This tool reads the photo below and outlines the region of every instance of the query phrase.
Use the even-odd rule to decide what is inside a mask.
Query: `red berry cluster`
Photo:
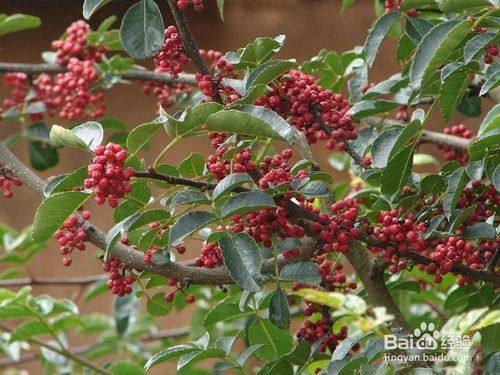
[[[195,78],[198,83],[198,87],[205,96],[211,99],[214,97],[216,88],[217,88],[220,95],[224,97],[226,103],[232,103],[240,97],[235,90],[230,87],[223,87],[221,84],[222,80],[225,76],[233,74],[233,66],[227,62],[224,58],[219,58],[215,65],[216,69],[216,73],[213,78],[210,74],[195,73]]]
[[[228,139],[227,133],[215,132],[208,134],[208,137],[211,141],[211,147],[215,149],[216,149]]]
[[[265,156],[260,166],[261,170],[264,174],[259,181],[259,187],[262,189],[266,189],[274,187],[287,182],[290,182],[295,179],[302,179],[308,177],[308,172],[305,170],[300,170],[296,175],[292,175],[288,163],[292,156],[292,149],[286,149],[279,154],[272,156]]]
[[[143,258],[144,262],[147,264],[152,264],[152,259],[154,255],[155,254],[159,252],[159,249],[156,247],[154,246],[152,247],[144,253]]]
[[[63,261],[63,266],[70,266],[72,262],[71,253],[72,255],[73,250],[77,249],[81,251],[85,250],[85,246],[84,242],[87,237],[83,227],[84,222],[90,219],[91,214],[87,211],[82,211],[81,218],[77,215],[71,215],[55,233],[54,236],[59,242],[61,252],[64,256]]]
[[[324,89],[317,84],[314,77],[297,70],[290,70],[274,88],[272,92],[256,100],[255,104],[267,107],[280,114],[304,134],[311,145],[319,140],[331,138],[326,145],[330,149],[345,150],[346,142],[356,138],[357,130],[352,121],[352,117],[346,114],[350,107],[348,101],[340,95]],[[326,125],[327,129],[323,129],[318,118]]]
[[[251,149],[248,147],[238,152],[234,157],[233,164],[231,165],[231,161],[225,159],[224,155],[228,150],[228,148],[224,146],[219,146],[217,149],[215,154],[211,155],[207,158],[207,170],[214,175],[218,180],[222,180],[223,178],[231,173],[231,167],[233,172],[239,172],[243,173],[255,170],[255,163],[251,159]]]
[[[1,188],[3,192],[3,196],[6,198],[12,198],[13,196],[12,190],[11,190],[13,185],[17,186],[21,186],[22,185],[22,181],[18,178],[12,175],[12,173],[7,169],[3,167],[1,163],[0,164],[0,188]]]
[[[464,165],[468,162],[468,153],[456,150],[447,146],[438,145],[437,147],[445,151],[444,159],[448,161],[455,160],[459,162]],[[457,136],[463,138],[470,139],[474,137],[474,134],[469,130],[465,124],[459,124],[453,126],[444,128],[443,131],[446,134]]]
[[[90,46],[87,39],[88,35],[92,30],[89,25],[83,20],[74,21],[66,30],[64,40],[57,40],[52,42],[52,48],[56,53],[56,60],[59,65],[66,66],[69,62],[71,58],[76,58],[81,61],[99,62],[104,54],[108,51],[105,46]]]
[[[223,261],[220,248],[217,244],[213,243],[205,243],[202,248],[199,256],[195,258],[195,263],[197,267],[212,268],[222,265]]]
[[[303,327],[298,331],[297,335],[298,341],[308,341],[311,345],[321,339],[321,343],[318,348],[318,352],[325,352],[328,348],[332,353],[339,343],[347,337],[348,329],[346,326],[341,327],[340,331],[337,335],[332,332],[332,323],[328,315],[322,314],[321,318],[313,322],[312,320],[306,320]],[[357,350],[354,347],[353,350]]]
[[[177,0],[177,7],[182,10],[184,10],[189,6],[187,5],[192,4],[195,10],[198,11],[202,11],[203,9],[203,0]]]
[[[183,72],[185,64],[189,61],[189,57],[184,53],[181,36],[175,26],[171,25],[165,31],[165,40],[162,47],[154,58],[154,62],[157,71],[170,73],[172,76],[177,77],[179,73]]]
[[[181,83],[171,84],[165,84],[158,82],[149,81],[143,83],[142,86],[143,92],[147,95],[154,95],[157,100],[157,107],[167,108],[172,106],[176,104],[180,95],[191,92],[190,86]]]
[[[89,46],[87,42],[87,36],[91,29],[85,21],[76,21],[66,31],[67,37],[63,40],[53,41],[52,46],[57,52],[57,61],[59,65],[67,67],[68,72],[56,74],[55,79],[44,73],[31,81],[25,73],[10,73],[5,76],[4,81],[5,85],[11,88],[11,98],[3,100],[3,106],[16,107],[21,111],[23,105],[35,102],[43,102],[49,114],[54,117],[58,108],[61,118],[72,120],[78,118],[84,119],[102,117],[105,111],[104,92],[95,92],[95,88],[100,78],[95,63],[100,61],[107,49],[103,46]],[[30,120],[37,121],[43,119],[43,112],[28,115]]]
[[[95,119],[103,116],[106,108],[104,101],[105,97],[104,93],[100,91],[94,93],[93,89],[99,80],[99,75],[92,61],[88,60],[82,61],[75,58],[70,58],[67,66],[68,72],[57,74],[53,82],[51,78],[47,75],[41,76],[37,83],[37,87],[38,91],[43,98],[47,98],[45,102],[48,108],[55,108],[62,105],[59,114],[61,118],[72,120],[79,118],[84,119],[91,118]]]
[[[398,11],[401,9],[401,0],[385,0],[384,5],[386,14],[387,13]],[[406,11],[406,14],[411,17],[418,17],[419,13],[417,9],[412,8]]]
[[[357,288],[356,281],[348,282],[346,275],[342,272],[343,266],[341,263],[335,264],[330,260],[323,255],[317,257],[316,261],[319,265],[319,271],[322,278],[322,287],[330,291],[337,291],[341,292],[346,293]]]
[[[410,119],[409,110],[408,111],[408,106],[402,106],[398,108],[398,109],[395,116],[396,120],[406,122]]]
[[[127,275],[125,273],[125,268],[123,264],[118,260],[112,257],[110,257],[107,262],[103,264],[103,270],[109,274],[109,279],[107,283],[108,289],[114,294],[121,297],[127,294],[131,294],[132,290],[132,284],[136,281],[135,276],[131,274]]]
[[[421,253],[427,249],[428,245],[424,238],[419,235],[427,231],[427,226],[422,222],[415,222],[413,213],[408,213],[405,219],[397,216],[401,213],[397,210],[381,211],[378,216],[377,221],[381,226],[374,228],[372,236],[381,243],[388,245],[385,247],[371,246],[370,250],[376,253],[381,252],[385,257],[387,262],[392,264],[389,268],[390,273],[396,273],[405,267],[405,262],[399,259],[398,253],[405,254],[411,250]]]
[[[127,154],[120,145],[109,143],[105,146],[100,146],[94,150],[95,156],[88,168],[89,177],[84,182],[84,187],[88,189],[93,189],[95,193],[95,199],[98,204],[104,204],[107,197],[109,200],[109,205],[114,208],[118,206],[118,200],[131,190],[131,186],[129,182],[134,173],[132,168],[125,168],[124,164]]]
[[[6,73],[3,80],[4,85],[11,90],[9,96],[3,99],[2,104],[5,108],[15,108],[21,113],[24,105],[28,105],[37,101],[39,102],[38,95],[28,97],[31,87],[30,82],[26,73]],[[34,121],[39,121],[43,119],[43,113],[33,113],[28,116],[29,120]]]
[[[358,214],[358,208],[354,199],[346,199],[332,204],[330,208],[333,213],[330,217],[327,213],[321,213],[319,223],[314,223],[311,227],[312,230],[319,233],[320,237],[324,243],[323,248],[324,253],[336,252],[345,253],[349,251],[349,240],[352,238],[359,238],[359,230],[354,227]]]
[[[245,232],[254,238],[255,241],[261,243],[266,247],[270,247],[273,234],[277,235],[281,238],[302,238],[305,234],[304,228],[296,224],[290,223],[288,219],[288,211],[282,207],[277,208],[270,208],[257,211],[251,212],[246,215],[244,221],[238,214],[231,217],[233,224],[229,229],[234,232]]]
[[[196,299],[194,295],[187,295],[184,290],[185,285],[182,283],[177,282],[176,280],[172,278],[168,278],[167,281],[167,285],[173,287],[175,287],[175,290],[171,292],[166,293],[164,297],[164,299],[168,302],[172,302],[174,299],[177,293],[182,292],[185,296],[185,301],[188,303],[194,303]]]
[[[500,196],[497,192],[493,184],[486,185],[480,181],[474,180],[471,185],[471,187],[465,187],[457,203],[457,207],[461,209],[467,208],[475,204],[477,209],[464,221],[463,226],[483,221],[492,216],[498,208],[500,204]]]
[[[499,54],[499,50],[498,48],[495,44],[491,44],[486,48],[484,60],[486,64],[490,64],[493,63],[495,56],[496,58]]]

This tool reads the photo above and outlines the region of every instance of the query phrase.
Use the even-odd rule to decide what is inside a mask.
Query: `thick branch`
[[[368,295],[372,300],[373,304],[378,306],[382,306],[386,308],[388,313],[394,315],[397,326],[403,331],[411,331],[411,328],[404,318],[386,286],[384,278],[384,268],[377,267],[376,263],[371,262],[365,249],[356,242],[352,241],[349,252],[345,254],[346,257],[355,270],[358,276],[361,280]]]
[[[126,246],[118,242],[111,250],[111,255],[122,262],[127,268],[134,269],[141,271],[145,270],[181,281],[187,281],[194,284],[213,285],[233,284],[234,282],[230,275],[224,267],[210,269],[188,266],[174,262],[163,265],[146,264],[143,259],[143,253]],[[7,147],[0,143],[0,162],[7,168],[20,178],[24,183],[38,194],[43,197],[43,190],[45,183],[35,174],[16,158]],[[298,256],[291,259],[286,259],[281,256],[278,261],[280,269],[286,264],[295,262],[301,260],[306,260],[311,258],[315,250],[315,241],[309,239],[305,239],[301,253]],[[105,249],[105,234],[91,223],[86,222],[84,228],[87,234],[87,240],[100,249]],[[274,260],[270,260],[263,265],[262,272],[274,274]]]
[[[176,78],[172,77],[170,74],[150,71],[146,70],[132,70],[119,74],[123,79],[132,80],[151,81],[169,84],[182,83],[192,85],[196,85],[197,83],[193,74],[186,74],[182,73]],[[61,73],[67,71],[65,68],[55,64],[36,64],[16,63],[0,62],[0,73],[17,72],[22,72],[30,74],[39,74],[43,73],[52,74]]]
[[[420,143],[428,143],[446,146],[459,151],[467,152],[473,140],[459,137],[438,132],[431,131],[427,130],[423,130],[422,134],[420,138]],[[361,122],[368,126],[373,127],[378,126],[382,124],[389,125],[405,125],[405,123],[400,121],[388,119],[384,119],[377,117],[366,117],[361,120]]]

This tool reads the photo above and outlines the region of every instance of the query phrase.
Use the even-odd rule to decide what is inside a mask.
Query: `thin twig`
[[[190,28],[189,23],[183,11],[177,7],[176,0],[167,0],[167,1],[181,37],[183,48],[190,58],[197,71],[205,75],[211,75],[210,70],[205,61],[200,54],[198,45]],[[222,104],[222,100],[217,85],[214,85],[214,99],[218,102]]]
[[[71,352],[67,349],[61,348],[33,337],[27,338],[27,340],[47,349],[70,359],[82,365],[83,366],[91,369],[98,373],[105,375],[111,375],[113,374],[99,365],[83,357],[76,353]],[[5,324],[0,322],[0,329],[1,329],[7,332],[13,332],[13,329],[9,326]]]
[[[197,83],[193,74],[180,73],[178,77],[174,77],[169,74],[145,70],[140,70],[136,69],[121,73],[120,75],[123,79],[130,80],[150,81],[168,84],[185,83],[183,84],[196,85]],[[39,74],[43,73],[52,74],[62,73],[67,71],[67,69],[55,64],[36,64],[18,63],[0,62],[0,73],[19,72],[23,72],[29,74]]]

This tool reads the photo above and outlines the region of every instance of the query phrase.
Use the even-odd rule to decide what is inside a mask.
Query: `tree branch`
[[[76,285],[83,286],[88,285],[94,283],[98,281],[106,280],[108,276],[104,274],[100,275],[96,275],[83,277],[67,278],[51,278],[43,277],[8,279],[0,280],[0,287],[11,287],[15,286],[36,285],[44,285],[67,286],[72,286]]]
[[[183,48],[190,58],[198,72],[202,73],[204,75],[211,75],[210,70],[204,59],[200,56],[199,48],[190,28],[188,21],[183,11],[176,6],[176,0],[167,0],[167,1],[181,37]],[[222,99],[220,95],[218,85],[214,85],[214,99],[219,103],[223,103]]]
[[[166,339],[177,339],[186,336],[190,333],[191,327],[180,327],[156,332],[143,335],[140,339],[145,342],[161,340]],[[35,352],[29,352],[20,356],[20,358],[16,360],[9,358],[0,358],[0,367],[7,367],[20,364],[21,363],[29,362],[38,359],[41,353]],[[92,348],[92,345],[84,345],[68,349],[68,351],[74,355],[80,355],[84,354]]]
[[[223,267],[211,269],[201,268],[189,266],[174,262],[171,262],[164,265],[146,264],[143,258],[143,253],[133,249],[118,242],[111,250],[111,255],[122,262],[127,268],[142,271],[146,270],[162,276],[170,277],[176,280],[189,282],[193,284],[212,285],[235,284],[228,271]],[[0,143],[0,162],[20,179],[29,187],[39,195],[43,197],[43,191],[45,183],[35,174],[14,156],[6,146]],[[311,239],[305,239],[300,254],[296,257],[289,259],[279,256],[278,265],[280,269],[286,264],[293,263],[297,261],[310,259],[314,253],[315,249],[315,242]],[[84,228],[87,235],[87,240],[100,249],[105,249],[105,234],[91,223],[85,221]],[[263,273],[274,274],[274,260],[271,259],[264,264],[262,268]]]
[[[196,85],[197,83],[193,74],[181,73],[176,79],[169,74],[145,70],[131,70],[121,73],[120,75],[123,79],[132,80],[150,81],[168,84],[182,83],[192,85]],[[67,72],[67,69],[55,64],[38,64],[16,63],[0,62],[0,73],[18,72],[22,72],[30,74],[39,74],[43,73],[52,74]]]
[[[469,148],[473,141],[472,139],[467,139],[459,137],[438,132],[431,131],[427,130],[423,130],[422,134],[420,138],[420,143],[428,143],[446,146],[459,151],[468,152],[468,148]],[[362,119],[361,122],[368,126],[372,127],[376,127],[382,124],[389,125],[405,125],[406,123],[400,121],[389,119],[384,119],[379,117],[371,116]]]

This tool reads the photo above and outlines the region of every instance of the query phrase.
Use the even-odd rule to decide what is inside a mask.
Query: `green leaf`
[[[249,183],[253,182],[252,178],[248,174],[244,173],[234,173],[227,176],[219,182],[213,191],[212,195],[212,199],[215,201],[220,197],[233,190],[237,187],[245,183]]]
[[[203,323],[206,328],[210,327],[217,323],[226,321],[239,319],[247,316],[252,314],[254,312],[248,311],[241,311],[237,303],[229,303],[226,301],[222,301],[222,302],[213,307],[206,315]]]
[[[165,113],[166,120],[165,124],[165,128],[168,134],[174,138],[189,135],[194,132],[195,129],[205,124],[209,116],[223,109],[221,105],[215,102],[210,102],[204,103],[195,106],[191,106],[177,116],[171,116]]]
[[[422,19],[418,17],[417,18],[411,17],[406,17],[405,30],[408,36],[413,42],[414,46],[418,45],[424,36],[433,28],[434,24],[428,21]]]
[[[244,233],[238,233],[232,237],[226,236],[222,237],[218,242],[222,252],[224,263],[229,272],[238,285],[251,292],[257,292],[262,289],[257,283],[262,265],[262,260],[260,256],[258,247],[253,238]]]
[[[10,342],[25,340],[27,340],[35,336],[50,333],[49,328],[39,320],[31,320],[22,323],[17,326],[12,333],[10,338]]]
[[[398,103],[385,100],[364,100],[356,103],[350,108],[348,113],[352,115],[357,122],[362,118],[380,113],[384,113],[389,112],[401,105]]]
[[[397,196],[405,185],[412,171],[413,149],[413,144],[410,144],[397,153],[388,163],[382,174],[382,184],[381,189],[382,193],[388,197],[393,198]]]
[[[95,12],[103,6],[111,1],[112,0],[85,0],[83,6],[83,14],[84,18],[88,20]]]
[[[116,375],[144,375],[144,371],[142,367],[137,364],[132,362],[120,361],[121,362],[116,362],[111,364],[108,368],[108,370],[112,373]]]
[[[296,63],[295,60],[271,60],[261,65],[250,72],[245,81],[245,89],[246,93],[250,92],[254,88],[260,85],[266,85],[276,78],[290,69],[296,67]]]
[[[318,266],[312,262],[308,262],[304,261],[285,265],[280,272],[280,279],[284,280],[297,282],[305,284],[319,285],[321,282],[321,276],[319,272]]]
[[[344,339],[335,349],[332,355],[332,361],[341,360],[345,357],[354,345],[371,333],[357,333]]]
[[[275,38],[264,37],[255,39],[255,41],[251,43],[236,53],[232,52],[228,52],[225,57],[228,62],[232,64],[235,70],[243,69],[257,66],[271,59],[283,47],[285,40],[285,35],[281,35]]]
[[[190,189],[186,189],[188,190],[181,191],[175,194],[172,199],[170,203],[170,208],[174,208],[180,205],[187,204],[193,205],[208,204],[211,202],[201,191]]]
[[[47,183],[44,188],[44,196],[47,197],[54,193],[73,188],[82,186],[84,182],[88,175],[87,168],[85,167],[81,167],[70,173],[56,176],[50,179]]]
[[[406,34],[404,34],[399,41],[397,46],[396,53],[396,57],[399,62],[403,62],[407,59],[408,59],[414,50],[416,46],[410,37]]]
[[[223,22],[224,20],[224,0],[217,0],[217,5],[219,12],[220,17]]]
[[[128,150],[131,154],[135,154],[146,146],[151,138],[155,133],[158,129],[162,128],[163,124],[158,122],[153,122],[140,125],[131,130],[127,138],[126,144]]]
[[[328,185],[322,181],[316,180],[307,182],[305,185],[298,187],[297,192],[307,198],[328,197],[330,193],[330,189]],[[293,185],[293,180],[292,183]]]
[[[463,234],[464,238],[469,239],[487,239],[492,240],[496,238],[496,234],[495,228],[491,225],[483,222],[479,222],[472,225],[471,227],[467,228]]]
[[[164,41],[164,31],[165,29],[161,12],[158,6],[154,0],[143,0],[131,6],[124,15],[120,29],[120,37],[124,50],[131,56],[135,58],[142,59],[147,58],[151,56],[160,49]]]
[[[292,144],[296,142],[297,136],[295,129],[288,124],[283,118],[273,111],[260,106],[245,105],[234,109],[220,111],[208,117],[207,122],[207,130],[220,132],[224,132],[248,135],[281,140]]]
[[[393,26],[401,17],[401,12],[391,12],[385,14],[377,20],[374,26],[369,32],[368,36],[365,43],[364,50],[366,63],[369,68],[372,67],[374,61],[379,48],[382,42],[389,32]]]
[[[487,33],[480,33],[469,40],[466,44],[463,51],[464,61],[466,65],[476,58],[480,56],[485,48],[496,38],[498,38],[497,34],[493,32],[489,32]]]
[[[496,71],[490,76],[488,78],[484,83],[481,88],[479,95],[480,96],[482,96],[486,94],[490,91],[494,89],[499,85],[500,85],[500,72]]]
[[[402,129],[398,128],[383,131],[374,141],[371,147],[371,158],[374,166],[378,168],[385,168],[389,160],[389,157],[392,150],[402,132]]]
[[[136,307],[134,301],[135,296],[131,295],[125,295],[121,297],[116,297],[114,301],[114,315],[116,331],[119,336],[124,336],[128,329],[131,317],[135,314]]]
[[[257,345],[261,344],[265,346],[258,349],[255,353],[257,357],[263,360],[268,361],[274,360],[283,355],[289,352],[292,347],[293,340],[288,330],[278,328],[268,320],[264,320],[260,318],[250,327],[248,334],[248,339],[252,345]]]
[[[470,81],[470,74],[465,71],[466,70],[459,69],[446,76],[446,77],[442,82],[439,94],[439,103],[444,121],[447,122],[449,118],[459,103],[466,91]]]
[[[0,18],[0,36],[7,34],[24,30],[36,28],[40,26],[41,22],[40,18],[35,16],[17,13],[12,15]]]
[[[205,161],[202,155],[195,153],[191,153],[188,157],[181,162],[179,166],[179,171],[181,176],[185,177],[190,178],[203,175],[205,165]]]
[[[35,215],[33,227],[33,240],[38,243],[42,243],[57,231],[67,218],[81,206],[81,205],[93,195],[84,192],[76,191],[68,191],[55,194],[45,199],[38,208]]]
[[[171,215],[167,211],[159,209],[152,209],[144,212],[138,212],[122,220],[109,230],[105,237],[105,245],[106,257],[107,257],[109,250],[114,246],[120,235],[125,237],[127,233],[153,222],[158,221],[162,223],[169,219]]]
[[[172,310],[173,304],[165,300],[165,293],[161,292],[157,293],[147,301],[147,312],[153,316],[163,316],[168,314]]]
[[[441,0],[439,3],[439,7],[441,11],[448,13],[459,13],[469,9],[477,8],[481,8],[490,6],[490,3],[486,0]]]
[[[103,139],[103,130],[101,125],[96,122],[90,121],[75,127],[70,130],[57,125],[53,126],[50,132],[50,141],[55,146],[67,146],[80,149],[86,151],[93,151],[98,147],[99,147]]]
[[[239,366],[243,367],[246,361],[252,356],[255,351],[259,349],[264,345],[261,344],[257,344],[259,345],[253,345],[247,348],[241,352],[238,356],[236,360]]]
[[[195,347],[191,345],[176,345],[178,346],[173,346],[154,354],[151,358],[150,357],[143,368],[147,371],[152,367],[167,360],[179,357],[188,353],[199,350]]]
[[[439,69],[446,61],[448,57],[463,41],[465,37],[472,27],[474,23],[467,21],[451,20],[437,25],[430,30],[423,38],[421,42],[417,47],[410,71],[410,77],[412,85],[414,89],[421,89],[421,94],[426,94],[431,92],[431,85],[439,79]]]
[[[488,152],[488,150],[496,149],[500,143],[500,127],[497,127],[492,130],[486,133],[481,134],[481,135],[469,148],[470,161],[472,162],[482,160]],[[496,123],[500,120],[500,117],[498,117]]]
[[[500,192],[500,164],[498,165],[497,165],[493,172],[492,177],[491,175],[491,180],[497,191],[498,192]]]
[[[481,113],[481,101],[479,97],[475,95],[471,95],[471,93],[467,93],[462,99],[458,105],[457,108],[458,111],[463,114],[470,117],[478,117]]]
[[[28,144],[28,150],[29,152],[31,165],[38,171],[42,171],[52,167],[58,164],[59,160],[58,154],[56,149],[49,144],[38,141],[30,141]]]
[[[449,219],[459,199],[463,191],[463,189],[468,180],[468,177],[464,168],[458,168],[450,175],[445,196],[443,200],[443,208],[446,215]]]
[[[169,237],[170,243],[170,247],[174,247],[180,244],[189,236],[196,231],[200,229],[217,220],[217,218],[212,214],[208,212],[198,211],[194,211],[188,213],[177,220],[171,228]]]
[[[197,350],[183,355],[179,360],[177,367],[177,371],[179,371],[183,368],[193,363],[204,359],[215,358],[225,358],[226,354],[223,350],[219,349],[212,348],[208,348],[203,350]]]
[[[288,302],[286,294],[282,290],[279,285],[273,294],[270,301],[269,310],[269,318],[271,322],[280,328],[288,328],[290,324],[290,314]]]
[[[221,216],[225,218],[235,214],[242,214],[264,208],[272,207],[276,207],[274,200],[268,195],[262,191],[257,189],[246,192],[239,193],[230,197],[221,209]]]
[[[343,11],[348,9],[354,2],[356,0],[342,0],[342,6],[341,10]]]

